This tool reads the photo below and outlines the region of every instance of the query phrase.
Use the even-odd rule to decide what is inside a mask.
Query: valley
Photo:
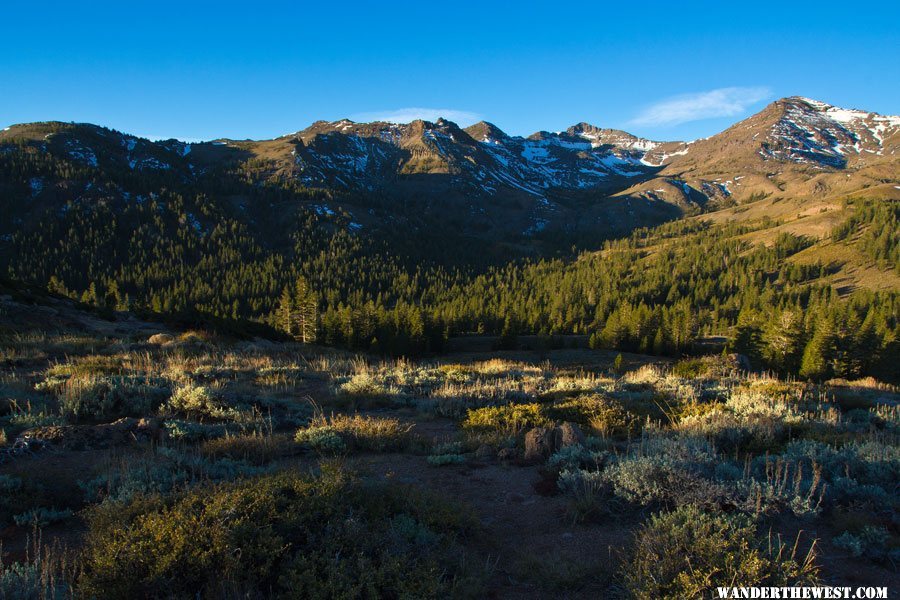
[[[308,128],[270,140],[152,141],[95,125],[50,122],[15,125],[0,133],[0,501],[0,598],[595,598],[708,598],[715,584],[782,586],[897,586],[900,395],[900,119],[789,96],[706,140],[658,142],[581,122],[563,131],[511,137],[491,123],[317,121]]]

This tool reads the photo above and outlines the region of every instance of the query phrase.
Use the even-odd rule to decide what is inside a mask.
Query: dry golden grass
[[[234,460],[241,460],[257,465],[266,464],[275,460],[291,454],[296,451],[296,447],[288,434],[275,434],[269,431],[244,434],[227,434],[223,437],[205,441],[200,448],[200,453],[207,458],[217,459],[226,458]]]

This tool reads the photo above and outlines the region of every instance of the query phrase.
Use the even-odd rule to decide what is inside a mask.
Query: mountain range
[[[321,191],[306,206],[323,216],[344,215],[347,228],[381,230],[391,221],[395,231],[439,222],[461,236],[532,246],[544,238],[587,243],[685,215],[708,212],[766,198],[839,198],[861,192],[891,197],[900,196],[900,117],[840,108],[809,98],[791,97],[775,101],[756,114],[711,137],[688,142],[646,140],[623,131],[579,123],[561,132],[539,131],[527,137],[510,136],[491,123],[480,122],[464,129],[445,119],[398,124],[385,122],[319,121],[301,131],[262,141],[221,139],[191,144],[176,140],[152,141],[94,125],[53,122],[14,125],[0,133],[0,154],[49,155],[89,174],[80,185],[65,177],[26,166],[0,183],[8,219],[0,232],[8,236],[36,212],[66,202],[115,197],[125,201],[142,198],[137,180],[154,181],[171,188],[237,174],[249,185]],[[231,208],[249,222],[259,218],[242,193],[231,188],[224,194]]]

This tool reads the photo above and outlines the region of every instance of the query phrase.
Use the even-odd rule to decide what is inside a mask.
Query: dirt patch
[[[505,465],[493,460],[473,462],[462,466],[435,467],[428,464],[425,457],[399,454],[359,456],[349,463],[361,472],[382,479],[415,486],[459,500],[472,508],[484,529],[478,545],[491,569],[490,586],[492,598],[509,598],[602,597],[619,562],[619,549],[623,548],[630,536],[630,527],[639,522],[617,521],[614,527],[604,524],[576,525],[567,516],[567,499],[562,496],[548,497],[540,493],[543,477],[537,467]]]

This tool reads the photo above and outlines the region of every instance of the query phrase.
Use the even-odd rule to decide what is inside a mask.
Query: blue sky
[[[526,135],[540,129],[559,130],[580,121],[624,129],[655,139],[691,139],[715,133],[781,96],[804,95],[842,106],[900,115],[900,3],[694,2],[688,9],[673,2],[394,2],[168,2],[53,2],[7,0],[4,4],[0,40],[0,125],[39,120],[87,121],[154,138],[268,138],[304,128],[315,120],[432,117],[439,113],[464,125],[479,119],[490,120],[509,133]]]

